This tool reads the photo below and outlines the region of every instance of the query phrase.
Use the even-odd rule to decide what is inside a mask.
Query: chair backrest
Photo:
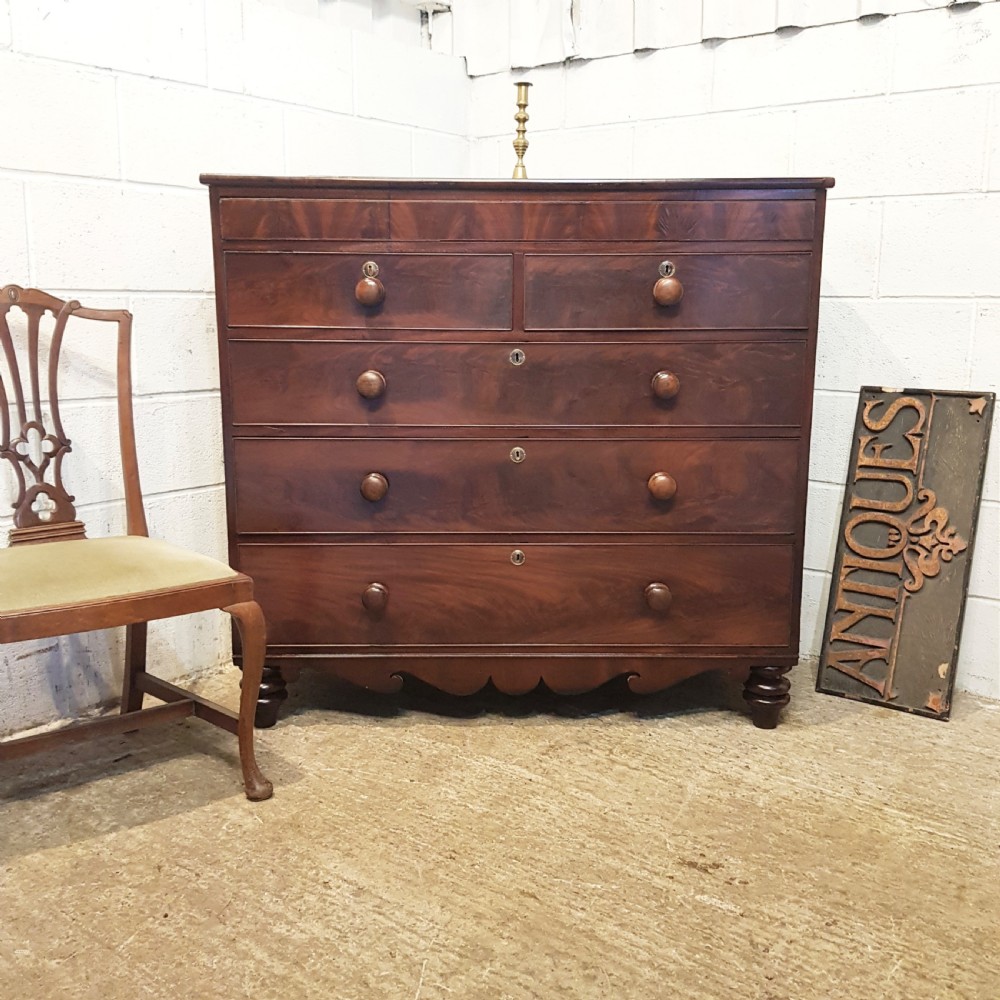
[[[14,527],[10,533],[10,545],[84,536],[84,526],[62,481],[62,462],[72,446],[60,419],[58,392],[59,362],[67,321],[72,317],[117,324],[117,403],[120,449],[124,480],[128,534],[147,535],[135,445],[130,364],[131,314],[124,310],[101,310],[85,308],[77,301],[64,301],[39,290],[9,285],[0,290],[0,458],[10,462],[15,474]],[[7,319],[15,308],[26,317],[26,342],[20,352]],[[46,311],[55,318],[47,353],[42,351],[41,322]],[[27,380],[23,379],[18,355],[25,363]]]

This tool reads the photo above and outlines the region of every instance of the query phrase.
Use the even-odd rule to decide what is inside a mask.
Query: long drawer
[[[476,198],[457,199],[381,197],[374,193],[366,198],[223,198],[220,202],[220,228],[224,239],[289,240],[407,240],[433,242],[440,240],[580,241],[595,240],[715,241],[808,240],[814,235],[815,207],[812,200],[706,200],[666,199],[587,201],[570,199],[526,201]]]
[[[327,252],[231,252],[224,253],[226,297],[229,325],[238,327],[297,326],[339,328],[511,330],[512,326],[513,257],[508,254],[341,253]],[[379,305],[364,305],[355,298],[355,287],[363,276],[362,267],[369,261],[376,263],[385,296]]]
[[[642,254],[525,254],[524,262],[524,329],[529,330],[565,329],[582,330],[631,329],[661,330],[690,328],[741,329],[805,328],[809,325],[811,258],[807,253],[706,254],[673,252],[658,255]],[[683,286],[683,296],[677,304],[661,306],[654,300],[653,291],[666,257],[674,268],[673,276]]]
[[[229,344],[233,420],[235,424],[343,424],[384,426],[569,425],[734,426],[799,426],[806,348],[804,341],[645,344],[625,343],[497,344],[353,343],[242,340]]]
[[[430,645],[554,645],[623,644],[787,646],[791,632],[794,553],[787,545],[530,545],[506,545],[275,545],[241,544],[240,567],[255,579],[255,595],[268,615],[270,644],[357,646]]]
[[[248,438],[235,440],[236,529],[241,532],[421,532],[596,532],[792,532],[798,507],[797,439],[638,440],[510,439],[419,440],[395,439]],[[659,472],[672,478],[677,487],[673,498],[657,499],[650,490],[650,479]],[[365,500],[360,489],[379,485],[372,477],[381,477],[387,488],[381,499]],[[662,478],[652,485],[662,493],[666,484]]]

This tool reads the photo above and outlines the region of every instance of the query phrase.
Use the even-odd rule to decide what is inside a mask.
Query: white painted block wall
[[[435,17],[433,52],[423,50],[417,13],[401,0],[187,0],[140,4],[123,0],[0,0],[0,97],[8,125],[0,152],[0,281],[34,285],[90,304],[130,308],[136,316],[137,419],[151,533],[222,558],[225,552],[219,401],[207,199],[199,172],[507,177],[512,167],[513,64],[554,61],[531,71],[528,171],[535,177],[670,177],[834,174],[839,181],[829,201],[803,611],[803,653],[816,655],[857,388],[868,382],[997,390],[1000,356],[1000,3],[946,10],[943,0],[576,0],[454,0],[454,14]],[[120,672],[120,636],[93,633],[0,651],[0,734],[81,712],[115,699]],[[83,341],[75,346],[65,423],[78,442],[66,470],[92,535],[120,529],[122,515],[118,474],[106,461],[114,436],[109,368]],[[1000,698],[1000,461],[1000,434],[995,430],[959,671],[959,686]],[[218,614],[160,623],[152,632],[152,659],[168,677],[210,669],[229,658],[228,634]]]
[[[221,426],[208,200],[198,173],[462,176],[468,174],[468,80],[462,58],[422,50],[419,13],[397,0],[175,0],[167,4],[124,0],[0,0],[0,99],[5,119],[4,141],[0,146],[0,282],[36,286],[85,304],[130,309],[135,315],[136,416],[141,468],[151,534],[226,559]],[[0,654],[0,734],[88,711],[119,696],[122,636],[115,631],[5,647]],[[70,328],[63,422],[75,444],[64,470],[91,536],[123,529],[120,472],[108,459],[116,444],[111,357],[89,338],[73,341]],[[211,669],[230,658],[227,617],[213,612],[157,624],[151,628],[151,660],[168,679]],[[12,479],[5,467],[0,485],[0,539],[7,540]]]
[[[671,47],[614,56],[618,43],[609,43],[605,57],[479,76],[472,87],[473,171],[480,176],[507,175],[513,166],[510,95],[514,78],[532,80],[527,166],[530,177],[835,176],[828,203],[802,617],[802,654],[816,657],[824,618],[858,388],[863,384],[998,391],[1000,387],[1000,2],[953,7],[931,0],[861,0],[860,4],[687,0],[678,7],[686,33]],[[1000,427],[994,426],[957,677],[958,687],[996,698],[1000,695]],[[666,36],[663,19],[648,18],[653,6],[666,17],[667,0],[606,0],[647,32],[634,38],[637,49]],[[774,32],[776,23],[816,26]]]

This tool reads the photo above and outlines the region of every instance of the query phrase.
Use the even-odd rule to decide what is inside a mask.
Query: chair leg
[[[238,728],[239,749],[247,799],[257,801],[267,799],[273,794],[273,784],[263,776],[256,762],[254,752],[254,718],[263,670],[266,642],[266,626],[261,609],[255,601],[249,601],[224,608],[236,622],[242,639],[243,663]]]
[[[143,622],[130,625],[126,627],[125,663],[121,704],[121,713],[124,714],[140,710],[143,703],[143,693],[136,684],[136,676],[146,671],[147,623]]]

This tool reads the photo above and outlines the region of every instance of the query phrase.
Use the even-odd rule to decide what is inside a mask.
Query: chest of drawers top
[[[810,242],[815,234],[814,193],[833,185],[829,178],[800,179],[654,181],[440,181],[202,176],[218,199],[217,231],[224,241],[339,241],[604,242],[609,240],[701,242],[778,240]]]

